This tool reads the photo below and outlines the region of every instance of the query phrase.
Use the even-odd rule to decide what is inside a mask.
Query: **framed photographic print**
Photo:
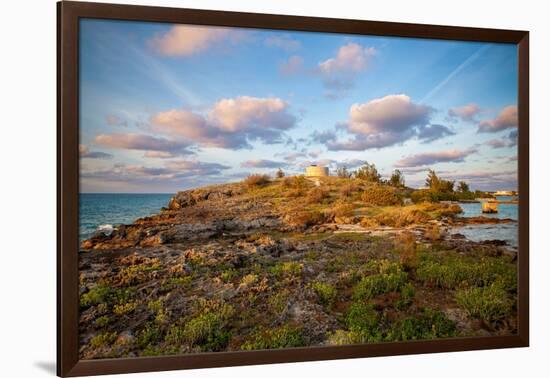
[[[528,32],[516,31],[73,2],[58,2],[58,376],[71,376],[134,372],[528,346],[529,164]]]

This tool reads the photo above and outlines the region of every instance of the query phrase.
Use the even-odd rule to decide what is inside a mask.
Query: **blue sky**
[[[422,187],[429,167],[445,178],[467,181],[473,189],[517,189],[517,53],[515,45],[229,28],[85,19],[80,24],[80,118],[81,192],[171,192],[214,183],[239,180],[251,173],[273,174],[279,166],[289,174],[300,174],[309,163],[326,164],[333,170],[341,165],[353,169],[365,162],[374,163],[385,177],[397,168],[402,171],[409,186]]]

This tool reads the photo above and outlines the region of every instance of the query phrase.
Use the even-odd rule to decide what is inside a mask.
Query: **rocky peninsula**
[[[516,332],[516,251],[501,241],[472,242],[450,230],[459,225],[515,221],[483,217],[465,218],[458,204],[426,201],[411,202],[411,189],[352,178],[328,177],[310,179],[300,176],[272,179],[262,176],[251,176],[242,182],[205,187],[177,193],[157,215],[138,219],[133,224],[117,226],[111,234],[99,233],[81,243],[79,260],[80,278],[80,357],[84,359],[142,356],[396,341],[467,336],[508,335]]]

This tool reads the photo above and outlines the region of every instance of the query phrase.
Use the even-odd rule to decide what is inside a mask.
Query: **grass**
[[[355,207],[353,204],[345,202],[339,201],[334,204],[330,210],[331,215],[334,217],[340,218],[345,217],[351,217],[354,215],[354,211]]]
[[[263,328],[255,332],[249,336],[246,342],[242,344],[241,349],[246,350],[273,349],[299,347],[305,345],[301,327],[290,325],[287,324],[276,328]]]
[[[314,188],[310,190],[305,198],[305,202],[308,204],[316,204],[321,203],[326,199],[330,196],[329,195],[328,191],[323,189],[318,188]]]
[[[461,290],[456,293],[456,301],[471,317],[476,318],[492,323],[504,318],[510,316],[514,305],[507,292],[501,283],[496,282],[486,287],[475,287]]]
[[[325,218],[321,212],[317,210],[309,210],[311,211],[304,210],[288,213],[290,223],[297,226],[307,227],[323,223]]]
[[[264,186],[270,183],[270,179],[269,176],[265,175],[255,174],[254,174],[247,176],[243,181],[246,186],[251,189]]]

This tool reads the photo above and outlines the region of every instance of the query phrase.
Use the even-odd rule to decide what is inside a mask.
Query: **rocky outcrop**
[[[169,202],[168,209],[173,210],[178,210],[185,207],[191,206],[203,201],[226,199],[241,192],[238,189],[224,186],[222,187],[210,187],[178,192]]]

